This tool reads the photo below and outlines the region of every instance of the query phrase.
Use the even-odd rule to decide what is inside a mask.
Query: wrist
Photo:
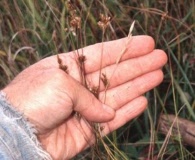
[[[11,105],[9,103],[4,92],[0,91],[0,118],[1,116],[0,123],[0,130],[1,136],[3,139],[3,144],[1,145],[0,154],[3,153],[5,159],[11,159],[8,157],[13,157],[17,159],[51,159],[50,155],[42,149],[35,134],[37,132],[36,131],[32,125],[32,124],[27,121],[28,120],[23,117],[23,114],[18,111]]]

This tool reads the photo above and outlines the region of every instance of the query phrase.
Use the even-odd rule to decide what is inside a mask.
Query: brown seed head
[[[100,21],[98,22],[98,26],[103,30],[105,30],[109,24],[111,19],[111,17],[106,16],[102,14],[100,14]]]
[[[59,66],[59,68],[66,72],[67,73],[68,73],[68,69],[67,65],[63,65],[62,63],[62,59],[60,58],[58,54],[57,55],[57,59]]]
[[[88,89],[97,99],[99,96],[99,87],[95,87],[95,86],[91,88],[89,86]]]
[[[86,57],[84,55],[80,55],[78,58],[79,63],[84,63],[86,61]]]
[[[104,87],[109,87],[109,81],[106,75],[107,74],[102,73],[101,79],[102,83],[103,81]]]
[[[67,7],[71,12],[71,10],[75,10],[75,6],[73,2],[71,1],[73,0],[68,0],[67,3]]]
[[[70,22],[70,26],[75,29],[80,29],[81,27],[81,18],[77,16],[72,16]]]

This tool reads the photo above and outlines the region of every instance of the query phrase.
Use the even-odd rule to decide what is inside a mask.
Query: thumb
[[[101,102],[89,91],[86,88],[76,81],[71,77],[74,82],[73,83],[74,88],[72,87],[72,96],[71,98],[73,102],[74,110],[75,111],[79,113],[87,119],[87,120],[95,122],[105,122],[110,120],[114,118],[115,114],[115,113],[114,109],[106,105]]]

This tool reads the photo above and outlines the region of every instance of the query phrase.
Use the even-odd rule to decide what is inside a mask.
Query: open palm
[[[109,83],[109,88],[105,91],[104,85],[101,83],[99,96],[100,101],[96,99],[94,95],[81,85],[79,69],[76,59],[77,53],[73,52],[59,55],[64,64],[68,66],[68,74],[60,69],[56,56],[46,58],[31,66],[19,74],[4,90],[9,97],[15,97],[10,100],[13,105],[18,107],[36,128],[39,133],[37,135],[44,149],[51,155],[53,159],[70,159],[93,143],[94,140],[93,133],[87,121],[100,123],[100,125],[104,127],[103,134],[107,134],[123,125],[127,122],[141,113],[147,107],[147,100],[142,95],[159,84],[163,80],[163,75],[161,68],[167,61],[166,54],[161,50],[154,50],[154,42],[152,38],[147,36],[135,36],[129,44],[126,51],[122,57],[120,63],[116,65],[116,60],[120,55],[128,38],[93,45],[79,50],[79,54],[82,54],[86,56],[85,66],[86,77],[89,87],[99,86],[99,70],[108,77]],[[81,117],[76,116],[75,112],[79,113]],[[17,93],[18,96],[11,96]]]

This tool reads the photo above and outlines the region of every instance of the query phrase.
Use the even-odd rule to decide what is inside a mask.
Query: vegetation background
[[[74,33],[70,25],[70,13],[67,6],[67,1],[47,0],[0,0],[0,89],[8,83],[22,70],[30,65],[43,58],[61,52],[67,52],[71,50],[102,41],[102,30],[98,27],[97,23],[100,19],[100,13],[111,17],[111,21],[104,35],[104,41],[116,39],[127,36],[130,25],[136,19],[135,29],[134,27],[133,35],[147,34],[153,37],[156,42],[156,48],[164,49],[170,59],[164,70],[165,78],[162,84],[157,88],[146,94],[149,101],[149,107],[143,114],[115,132],[110,137],[118,148],[126,155],[127,159],[195,159],[195,150],[191,144],[187,144],[182,141],[182,134],[174,135],[169,133],[165,134],[159,126],[159,116],[163,113],[167,115],[170,114],[181,117],[193,122],[195,121],[195,24],[195,0],[94,0],[89,1],[79,0],[71,0],[76,6],[82,21],[81,37],[75,38]],[[86,159],[90,156],[90,152],[85,152],[74,159]],[[195,133],[192,133],[195,138]]]

